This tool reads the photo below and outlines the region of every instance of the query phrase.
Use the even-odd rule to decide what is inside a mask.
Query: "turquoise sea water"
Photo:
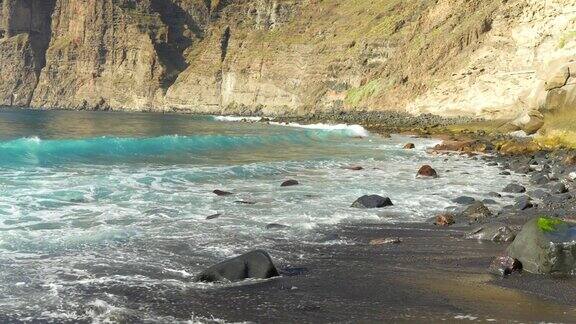
[[[461,194],[481,198],[504,187],[497,175],[499,170],[468,158],[427,155],[424,150],[438,142],[432,139],[386,138],[366,134],[361,128],[314,126],[307,128],[223,121],[207,116],[82,112],[0,111],[0,313],[8,317],[51,320],[106,320],[129,313],[143,320],[157,321],[161,317],[143,305],[129,301],[118,290],[122,287],[136,287],[151,291],[178,289],[204,289],[202,285],[191,283],[191,278],[205,266],[254,248],[267,248],[280,266],[295,257],[305,261],[308,256],[275,248],[278,241],[302,244],[355,244],[337,239],[325,241],[324,234],[343,224],[421,222],[453,204],[449,200]],[[350,208],[352,201],[364,194],[388,195],[396,205],[382,210],[358,210]],[[415,171],[424,163],[432,164],[442,176],[436,181],[415,180]],[[282,189],[279,184],[286,179],[297,179],[302,185]],[[285,224],[290,228],[278,231],[265,230],[269,223]],[[218,197],[211,193],[215,189],[233,191],[235,196]],[[416,143],[417,150],[403,150],[402,146],[409,141]],[[360,164],[365,170],[353,171],[342,168]],[[222,214],[218,219],[206,220],[207,215]]]

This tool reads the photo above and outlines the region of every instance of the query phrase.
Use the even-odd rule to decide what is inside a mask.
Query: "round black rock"
[[[288,181],[284,181],[281,185],[281,187],[286,187],[299,185],[299,182],[296,180],[286,180]]]
[[[390,206],[394,205],[393,204],[389,197],[384,197],[377,195],[366,195],[357,199],[351,206],[351,207],[358,208],[380,208]]]

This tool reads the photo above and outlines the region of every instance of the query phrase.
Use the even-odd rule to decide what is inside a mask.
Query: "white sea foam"
[[[350,136],[367,137],[369,136],[369,132],[365,128],[360,125],[338,124],[325,124],[321,123],[311,124],[289,123],[281,122],[273,122],[273,121],[269,123],[273,125],[309,129],[329,131],[345,131],[349,132]],[[235,122],[241,122],[245,121],[256,122],[260,121],[264,118],[255,116],[250,117],[240,116],[213,116],[214,120],[218,121]],[[272,116],[267,119],[273,120]]]
[[[344,131],[348,132],[350,136],[365,137],[369,137],[369,132],[365,128],[360,125],[338,124],[324,124],[320,123],[314,124],[285,123],[278,122],[271,122],[270,124],[282,126],[310,129],[329,131]]]
[[[461,194],[485,199],[488,192],[501,190],[503,178],[498,178],[499,169],[459,156],[430,156],[425,154],[425,147],[435,144],[433,139],[410,139],[418,149],[407,151],[400,148],[409,138],[393,136],[387,139],[374,137],[367,141],[341,140],[327,147],[296,147],[297,151],[269,150],[275,159],[260,156],[255,162],[238,163],[236,150],[227,157],[235,163],[160,165],[153,164],[77,165],[71,168],[0,169],[5,194],[0,195],[0,262],[6,266],[0,292],[11,296],[9,305],[0,303],[0,312],[6,314],[21,313],[26,304],[60,313],[77,312],[88,302],[93,312],[87,315],[94,320],[110,318],[125,312],[123,298],[115,299],[102,293],[143,288],[152,293],[204,286],[190,283],[188,279],[208,265],[236,255],[249,248],[265,248],[280,265],[298,258],[307,259],[310,255],[295,255],[276,246],[277,240],[305,244],[350,244],[340,239],[325,242],[323,230],[333,228],[340,223],[389,223],[422,221],[453,204],[450,200]],[[355,199],[367,193],[390,196],[395,206],[379,210],[362,210],[349,207]],[[441,176],[432,181],[414,179],[415,172],[423,164],[432,164]],[[294,127],[364,131],[352,126],[320,125],[288,125]],[[300,186],[280,188],[280,182],[290,178],[298,179]],[[234,196],[218,197],[211,193],[215,189],[234,191]],[[286,229],[272,232],[265,227],[271,223],[289,225]],[[348,165],[362,165],[363,171],[344,170]],[[255,205],[237,204],[236,200],[253,201]],[[206,215],[223,214],[216,219],[206,220]],[[157,320],[157,314],[140,314]],[[503,197],[502,205],[514,199]],[[32,293],[33,287],[46,287]],[[472,169],[474,177],[465,174]],[[9,283],[26,282],[18,286]],[[506,180],[517,180],[514,175]],[[45,315],[54,319],[58,315]]]
[[[213,116],[213,117],[215,121],[236,122],[240,122],[247,121],[254,122],[261,121],[263,117],[251,116]]]

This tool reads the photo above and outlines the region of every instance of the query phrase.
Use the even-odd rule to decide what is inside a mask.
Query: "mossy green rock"
[[[508,249],[508,255],[513,258],[517,259],[522,263],[523,269],[529,272],[539,274],[549,274],[553,273],[570,274],[576,274],[576,224],[566,222],[557,218],[539,217],[531,220],[524,225],[521,231]]]

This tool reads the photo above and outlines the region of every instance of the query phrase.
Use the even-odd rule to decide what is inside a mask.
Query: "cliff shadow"
[[[169,28],[167,41],[155,44],[155,47],[161,62],[167,71],[162,81],[162,88],[167,89],[175,82],[179,74],[185,70],[189,65],[184,54],[185,50],[192,46],[195,41],[203,39],[204,35],[204,29],[202,25],[184,9],[177,4],[171,1],[161,0],[153,0],[151,3],[152,10],[158,13],[162,22]]]

